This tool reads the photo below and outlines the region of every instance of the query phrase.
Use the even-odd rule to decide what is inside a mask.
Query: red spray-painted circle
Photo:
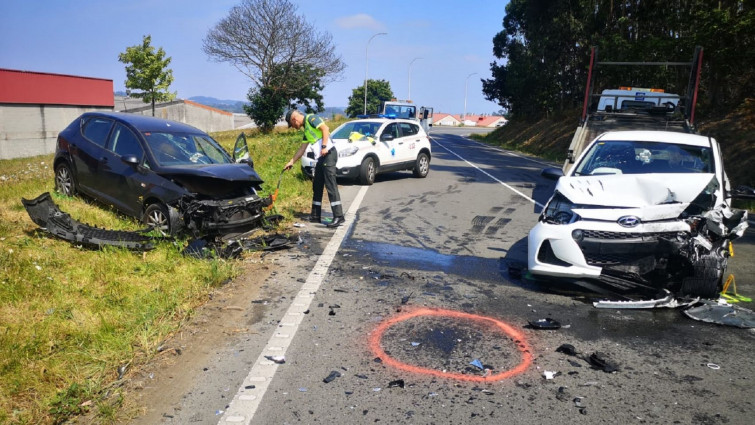
[[[475,382],[492,382],[502,380],[520,374],[529,368],[532,362],[532,355],[531,350],[522,332],[510,325],[499,320],[483,316],[460,312],[451,310],[424,308],[411,310],[390,318],[380,323],[370,336],[369,341],[369,346],[374,355],[382,359],[383,363],[390,366],[407,372],[430,375],[438,377]],[[381,346],[382,337],[387,330],[398,323],[421,316],[431,316],[461,319],[494,326],[513,339],[516,346],[521,355],[521,361],[513,368],[486,376],[479,376],[456,373],[450,373],[408,364],[400,361],[388,355]]]

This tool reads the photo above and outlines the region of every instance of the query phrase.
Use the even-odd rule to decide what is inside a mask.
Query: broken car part
[[[557,321],[551,318],[546,318],[544,319],[540,319],[528,322],[529,326],[534,329],[549,330],[555,330],[561,328],[561,324]]]
[[[619,371],[618,365],[612,362],[608,359],[606,354],[599,352],[595,352],[590,355],[587,361],[596,369],[602,370],[607,373],[610,373]]]
[[[338,371],[331,371],[331,373],[325,378],[323,380],[324,383],[329,383],[341,376],[341,373]]]
[[[751,310],[735,305],[727,304],[723,304],[713,301],[703,301],[701,305],[684,310],[684,314],[695,320],[711,323],[742,328],[755,328],[755,313]]]
[[[22,202],[33,222],[52,235],[74,243],[100,248],[106,245],[126,248],[131,250],[146,251],[154,248],[150,237],[144,234],[152,229],[137,231],[120,231],[108,230],[87,225],[74,220],[66,213],[62,212],[52,200],[49,191],[32,200],[22,198]]]

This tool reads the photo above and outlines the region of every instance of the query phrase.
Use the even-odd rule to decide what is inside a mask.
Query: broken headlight
[[[359,149],[357,146],[351,145],[339,151],[338,152],[338,156],[341,157],[347,157],[352,156],[357,153]]]
[[[544,209],[541,215],[541,221],[551,224],[571,224],[581,219],[581,217],[572,210],[577,205],[575,205],[559,192],[556,192]]]

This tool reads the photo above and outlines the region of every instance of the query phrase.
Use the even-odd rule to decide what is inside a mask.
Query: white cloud
[[[365,14],[359,14],[355,15],[338,18],[335,23],[340,27],[346,29],[354,29],[363,28],[375,30],[381,30],[386,29],[384,25],[369,15]]]

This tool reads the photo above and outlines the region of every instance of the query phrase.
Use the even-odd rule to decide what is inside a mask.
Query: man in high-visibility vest
[[[297,110],[289,110],[285,117],[289,126],[297,129],[304,128],[303,143],[292,158],[285,166],[284,170],[289,170],[302,157],[309,146],[313,148],[316,161],[315,172],[313,182],[313,197],[312,208],[309,220],[313,222],[321,222],[323,187],[327,189],[329,201],[333,212],[333,219],[326,227],[338,227],[345,221],[336,179],[336,166],[338,154],[332,141],[328,127],[321,118],[313,114],[307,114],[306,116]]]

